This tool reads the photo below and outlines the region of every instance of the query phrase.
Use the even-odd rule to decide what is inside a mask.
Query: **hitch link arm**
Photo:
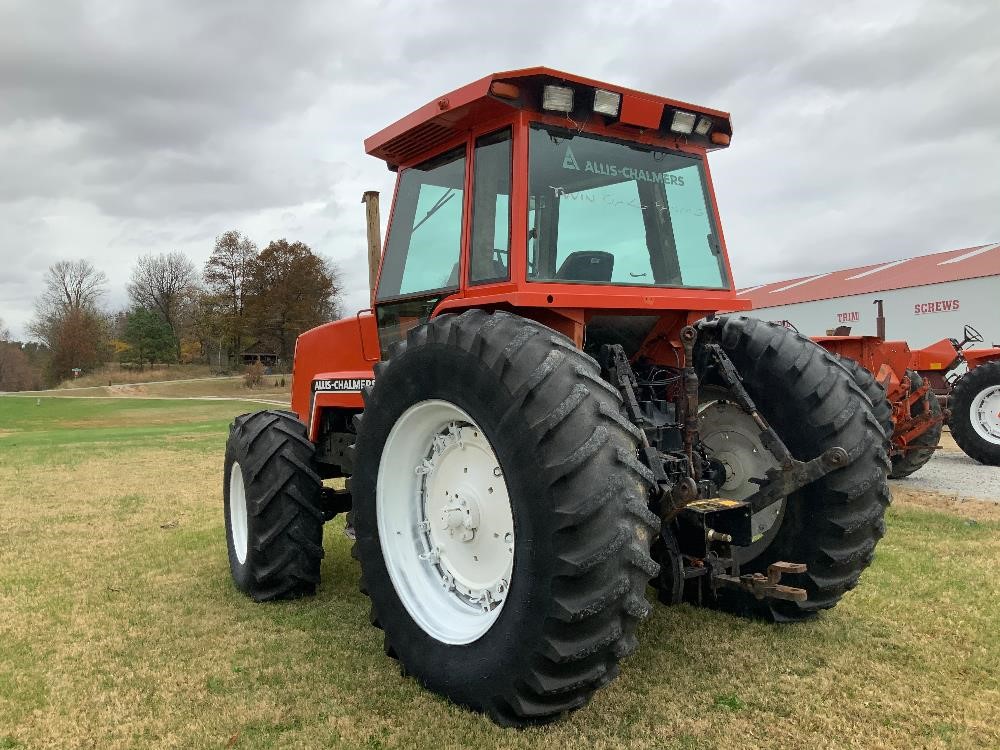
[[[628,417],[639,430],[641,443],[640,450],[644,463],[654,475],[657,494],[662,496],[670,490],[671,484],[664,470],[662,461],[659,457],[659,451],[649,443],[644,427],[647,421],[639,406],[635,391],[638,386],[638,382],[622,346],[617,344],[602,346],[603,367],[607,370],[612,382],[622,395]]]
[[[746,574],[738,576],[719,574],[713,576],[714,581],[730,587],[740,588],[749,591],[758,599],[770,598],[791,601],[806,601],[808,592],[802,588],[785,585],[780,583],[783,574],[800,574],[806,572],[807,566],[802,563],[775,562],[768,566],[767,576],[760,573]]]
[[[805,462],[795,459],[784,443],[760,413],[744,387],[738,371],[719,344],[711,343],[706,346],[717,366],[717,372],[730,388],[736,401],[752,418],[760,430],[760,437],[764,447],[774,455],[781,466],[767,471],[765,478],[749,480],[760,485],[760,489],[744,501],[750,504],[755,512],[760,510],[789,495],[804,486],[847,464],[850,457],[844,448],[837,446],[828,449],[818,457]]]

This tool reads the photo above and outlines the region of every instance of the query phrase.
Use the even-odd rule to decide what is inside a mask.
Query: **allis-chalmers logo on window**
[[[955,311],[960,309],[960,299],[950,299],[948,300],[940,300],[931,302],[917,303],[914,306],[914,315]]]

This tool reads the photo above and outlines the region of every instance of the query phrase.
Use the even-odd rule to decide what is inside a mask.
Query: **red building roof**
[[[745,288],[738,292],[737,297],[751,300],[754,308],[761,308],[886,291],[952,281],[1000,275],[1000,243],[990,244],[836,271]]]

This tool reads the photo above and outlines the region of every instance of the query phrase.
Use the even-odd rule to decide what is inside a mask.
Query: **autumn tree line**
[[[127,289],[129,304],[125,309],[114,310],[107,308],[108,280],[106,273],[86,260],[61,260],[48,268],[29,329],[33,341],[15,342],[0,320],[0,391],[37,389],[73,377],[75,372],[90,373],[114,361],[124,368],[140,369],[156,364],[201,363],[226,371],[242,367],[245,361],[261,354],[276,360],[279,367],[290,367],[296,337],[305,330],[339,316],[341,295],[339,275],[335,266],[302,243],[276,239],[262,249],[237,230],[217,236],[211,256],[201,270],[182,252],[141,255],[134,263]]]

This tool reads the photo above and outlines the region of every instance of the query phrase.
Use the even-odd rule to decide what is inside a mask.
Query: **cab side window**
[[[461,247],[462,219],[466,150],[463,146],[407,170],[401,175],[376,300],[383,300],[458,287],[458,272]]]
[[[511,128],[503,130],[478,138],[475,143],[475,155],[473,167],[473,202],[469,275],[469,284],[477,284],[508,280],[510,276],[509,264],[510,248],[510,201],[512,160],[511,139]]]

